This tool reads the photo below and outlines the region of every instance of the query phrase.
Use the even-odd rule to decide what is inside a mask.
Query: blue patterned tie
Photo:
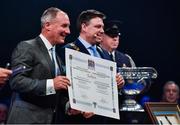
[[[90,46],[89,48],[92,52],[94,57],[99,57],[98,53],[95,46]]]

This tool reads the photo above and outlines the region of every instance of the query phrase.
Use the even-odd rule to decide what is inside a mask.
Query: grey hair
[[[165,89],[167,85],[175,84],[178,92],[179,94],[179,86],[173,81],[167,81],[164,86],[163,88],[163,92],[165,92]]]
[[[41,17],[41,27],[43,27],[43,26],[46,22],[50,22],[51,21],[55,18],[56,18],[56,16],[58,12],[62,12],[63,11],[58,8],[54,7],[49,7],[51,8],[46,9],[43,13]]]

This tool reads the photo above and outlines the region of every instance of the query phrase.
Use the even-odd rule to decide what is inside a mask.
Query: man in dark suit
[[[34,39],[25,41],[19,43],[15,49],[12,55],[12,69],[16,69],[16,74],[13,74],[10,84],[11,87],[14,92],[12,103],[10,110],[8,119],[7,123],[14,123],[18,124],[22,123],[24,124],[39,123],[43,124],[48,123],[48,124],[52,122],[53,114],[57,100],[56,96],[59,91],[66,90],[68,85],[69,85],[69,81],[66,77],[61,75],[63,72],[62,63],[60,59],[56,54],[54,50],[56,44],[60,44],[64,43],[64,39],[70,32],[69,28],[70,24],[69,18],[67,14],[61,10],[55,7],[51,7],[44,11],[41,18],[41,27],[42,27],[40,35]]]
[[[100,41],[101,41],[102,34],[104,33],[103,27],[104,27],[103,19],[105,18],[105,15],[102,13],[98,11],[94,10],[85,10],[87,11],[83,11],[79,16],[77,22],[77,26],[80,33],[80,34],[77,40],[74,42],[67,44],[64,48],[63,46],[63,50],[65,53],[65,48],[70,48],[81,52],[89,55],[94,56],[101,58],[110,60],[110,58],[107,52],[102,52],[101,49],[96,46],[96,44]],[[70,106],[70,104],[68,109],[68,98],[64,105],[66,105],[65,111],[67,115],[66,116],[66,121],[63,122],[66,123],[90,123],[104,123],[104,118],[106,117],[102,117],[95,115],[91,112],[80,112],[76,110],[70,108]],[[124,84],[124,80],[121,75],[117,75],[116,79],[118,87],[122,87]],[[65,60],[65,54],[61,52],[61,56],[63,60],[64,62]],[[60,122],[58,120],[60,116],[57,115],[57,121]],[[93,48],[96,50],[95,51],[91,49]]]

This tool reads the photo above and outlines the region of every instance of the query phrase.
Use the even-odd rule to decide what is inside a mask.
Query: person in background
[[[102,40],[99,45],[102,49],[103,50],[109,51],[108,52],[110,56],[111,60],[117,63],[117,67],[124,67],[122,66],[131,67],[135,67],[135,64],[131,57],[126,54],[123,53],[117,50],[118,46],[119,46],[120,38],[121,35],[120,30],[118,26],[120,23],[121,22],[116,20],[113,20],[109,21],[104,21],[104,33],[102,39]]]
[[[44,11],[41,17],[41,32],[39,36],[33,39],[20,42],[14,50],[12,56],[11,63],[13,68],[17,68],[22,69],[17,74],[13,75],[10,81],[10,88],[14,91],[13,98],[8,117],[7,123],[10,124],[48,124],[52,123],[54,111],[55,111],[58,93],[63,90],[67,90],[68,85],[70,85],[69,79],[61,74],[63,73],[62,63],[60,59],[56,54],[55,49],[56,44],[62,44],[65,42],[65,38],[70,32],[70,28],[69,30],[70,23],[68,15],[63,11],[55,7],[51,7]],[[24,67],[23,70],[21,67]]]
[[[121,33],[120,32],[120,28],[119,26],[121,22],[117,20],[105,20],[104,23],[104,34],[102,35],[102,39],[99,44],[99,45],[103,52],[104,51],[108,51],[109,56],[110,54],[111,61],[112,61],[116,62],[117,66],[117,68],[122,67],[135,67],[135,63],[134,62],[130,56],[121,52],[117,50],[119,45]],[[127,114],[128,113],[124,113],[124,114],[120,112],[121,116],[121,119],[119,120],[114,119],[110,118],[106,119],[107,123],[114,124],[125,123],[129,123],[130,119],[127,119],[127,117],[125,117]],[[122,101],[125,96],[121,94],[121,89],[119,89],[119,107],[121,107]],[[124,87],[126,87],[125,85]],[[133,84],[132,85],[133,87]]]
[[[77,27],[80,33],[78,38],[75,41],[64,46],[60,52],[63,60],[65,63],[65,48],[69,48],[86,54],[100,58],[111,60],[107,52],[102,52],[96,45],[97,43],[101,41],[102,36],[104,32],[104,28],[103,30],[104,25],[103,20],[105,17],[105,15],[103,13],[96,10],[87,10],[82,12],[81,12],[77,20]],[[66,105],[66,108],[64,108],[66,111],[67,121],[66,119],[65,123],[89,123],[102,123],[106,122],[104,120],[105,117],[103,117],[95,115],[91,112],[82,112],[80,113],[70,108],[70,105],[68,106],[69,108],[67,108],[68,100],[68,98],[66,102],[64,105]],[[120,89],[124,84],[124,80],[122,76],[118,75],[116,77],[117,84]],[[61,117],[59,114],[59,116],[57,115],[58,116],[57,119]],[[63,51],[64,53],[61,52]]]
[[[163,89],[162,101],[161,99],[162,102],[179,103],[179,93],[180,95],[179,86],[173,81],[168,81],[164,84]]]

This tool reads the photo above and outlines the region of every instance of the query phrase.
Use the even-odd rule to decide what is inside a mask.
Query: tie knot
[[[94,46],[90,46],[89,48],[94,51],[96,51],[96,47]]]
[[[96,46],[90,46],[89,49],[90,47],[90,51],[91,49],[93,53],[96,54],[97,54],[97,51]]]
[[[55,51],[55,47],[53,47],[49,49],[52,53],[53,52]]]
[[[93,55],[93,56],[98,57],[99,57],[96,47],[97,46],[91,46],[88,48],[92,51]]]

